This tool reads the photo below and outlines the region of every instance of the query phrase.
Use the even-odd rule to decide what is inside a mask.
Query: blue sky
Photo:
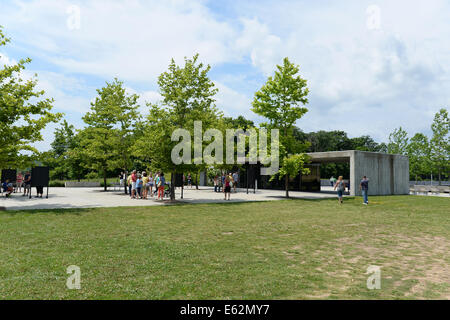
[[[392,129],[402,126],[412,135],[417,132],[430,133],[430,126],[434,115],[439,109],[450,105],[450,2],[445,0],[425,1],[324,1],[216,1],[78,0],[1,0],[0,5],[0,23],[13,42],[0,50],[0,64],[11,63],[23,57],[30,57],[34,60],[27,69],[25,77],[37,73],[40,85],[55,102],[55,110],[64,112],[68,121],[80,129],[83,125],[81,117],[89,108],[98,88],[115,77],[124,81],[128,91],[141,95],[142,111],[145,112],[144,101],[158,102],[157,76],[167,69],[171,57],[181,63],[184,56],[191,56],[198,52],[202,61],[213,66],[210,75],[218,87],[217,105],[228,116],[242,115],[257,122],[261,120],[249,110],[254,93],[286,56],[300,66],[300,72],[308,81],[310,92],[309,112],[296,124],[304,131],[331,130],[344,130],[352,137],[368,134],[378,141],[386,141]],[[37,145],[40,150],[46,150],[51,142],[55,126],[51,125],[44,132],[45,140]]]

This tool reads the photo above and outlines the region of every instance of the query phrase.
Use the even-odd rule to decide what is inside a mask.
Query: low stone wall
[[[75,182],[71,181],[73,182],[65,182],[65,187],[68,188],[80,188],[97,187],[101,187],[100,182]]]

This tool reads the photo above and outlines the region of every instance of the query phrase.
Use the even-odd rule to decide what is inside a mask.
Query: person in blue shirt
[[[360,189],[362,192],[363,199],[363,203],[364,205],[368,205],[368,185],[369,181],[365,175],[361,181],[360,185]]]
[[[142,192],[143,182],[141,174],[139,174],[137,175],[136,186],[136,196],[138,199],[142,199]]]

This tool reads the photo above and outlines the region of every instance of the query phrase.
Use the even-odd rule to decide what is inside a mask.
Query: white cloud
[[[52,72],[40,74],[41,85],[57,99],[58,108],[74,111],[86,106],[85,101],[95,96],[95,90],[82,80],[85,75],[107,79],[117,76],[138,89],[141,96],[140,102],[149,101],[155,102],[160,98],[156,90],[156,76],[167,68],[170,58],[174,57],[179,64],[185,56],[199,52],[202,61],[223,69],[213,77],[220,90],[216,103],[229,115],[236,116],[240,114],[252,119],[258,119],[249,109],[254,90],[258,90],[265,79],[286,56],[301,67],[301,73],[308,81],[310,89],[310,111],[297,123],[306,131],[341,129],[352,135],[370,134],[379,140],[386,140],[390,131],[401,125],[412,133],[420,131],[428,132],[434,114],[438,109],[449,105],[450,99],[450,25],[448,21],[449,3],[445,0],[424,1],[388,0],[333,2],[322,3],[291,1],[236,2],[231,4],[233,15],[225,16],[209,8],[207,1],[114,1],[104,0],[88,1],[18,0],[0,4],[0,20],[8,33],[14,34],[13,43],[28,55],[45,61],[52,66]],[[380,8],[380,30],[368,30],[366,8],[373,3]],[[70,30],[67,26],[67,7],[77,4],[81,10],[80,29]],[[82,88],[71,90],[65,88],[78,86]],[[261,83],[247,85],[256,79]],[[227,63],[234,67],[228,72]]]

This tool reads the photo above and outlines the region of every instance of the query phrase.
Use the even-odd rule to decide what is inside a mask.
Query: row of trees
[[[387,150],[388,153],[408,155],[410,163],[410,177],[416,180],[422,179],[431,175],[437,176],[440,185],[443,178],[449,179],[450,173],[450,124],[448,111],[443,108],[436,113],[431,127],[432,135],[430,139],[422,133],[417,133],[409,139],[408,134],[402,127],[394,130],[390,135]]]
[[[409,143],[401,128],[392,134],[388,145],[376,143],[369,135],[351,139],[342,131],[304,133],[294,125],[307,111],[308,93],[307,81],[299,75],[299,67],[285,58],[282,65],[277,66],[275,72],[255,95],[252,105],[252,111],[268,120],[259,126],[241,116],[235,119],[224,117],[215,104],[217,89],[208,75],[211,66],[199,62],[199,58],[196,54],[192,59],[185,58],[183,66],[178,65],[172,59],[167,70],[159,76],[158,83],[162,101],[157,104],[147,103],[148,114],[145,118],[139,111],[138,95],[127,93],[122,81],[115,79],[99,89],[88,113],[83,116],[85,128],[77,130],[65,120],[56,131],[51,150],[40,154],[31,146],[33,142],[42,140],[41,131],[48,123],[59,121],[63,115],[51,112],[53,99],[41,99],[45,92],[36,90],[36,79],[23,81],[19,74],[31,60],[27,59],[0,70],[0,105],[2,109],[0,116],[0,167],[25,167],[37,159],[52,167],[52,178],[65,179],[81,179],[93,175],[103,177],[106,190],[108,177],[133,168],[159,170],[171,173],[174,180],[175,173],[196,172],[208,169],[229,170],[233,165],[218,163],[211,167],[198,161],[199,154],[192,143],[190,150],[182,150],[195,156],[192,163],[175,165],[172,161],[172,151],[179,142],[172,139],[172,133],[177,129],[185,129],[194,137],[194,121],[202,121],[201,136],[211,127],[225,135],[225,130],[233,128],[260,130],[260,128],[280,130],[280,156],[281,170],[271,178],[284,178],[287,197],[289,179],[301,172],[306,173],[307,158],[304,153],[310,152],[353,149],[371,151],[401,153],[410,155],[412,162],[411,169],[418,172],[428,155],[430,165],[441,174],[448,171],[448,115],[444,109],[437,115],[432,127],[434,135],[427,148],[416,147],[425,142],[427,137],[415,135]],[[345,169],[335,165],[326,165],[321,170],[327,175],[335,175]],[[0,27],[0,47],[10,41],[3,34]],[[204,148],[211,143],[207,140],[202,142]]]
[[[201,137],[209,129],[213,128],[226,135],[224,130],[238,128],[246,130],[254,127],[253,123],[241,117],[235,119],[227,118],[217,109],[214,98],[217,92],[213,82],[208,76],[210,66],[206,66],[198,60],[198,54],[191,59],[185,58],[184,66],[179,66],[172,60],[167,71],[161,74],[158,79],[159,89],[162,99],[160,104],[147,104],[150,114],[145,118],[139,113],[138,96],[127,94],[121,81],[117,79],[98,90],[98,96],[91,105],[91,110],[83,118],[86,125],[84,129],[74,132],[73,127],[64,121],[61,128],[57,129],[51,151],[47,153],[45,162],[53,167],[52,172],[60,178],[80,178],[85,170],[93,170],[103,177],[105,185],[107,177],[116,170],[126,171],[136,167],[171,172],[173,188],[175,173],[196,172],[207,169],[207,165],[196,158],[200,156],[191,144],[189,152],[195,156],[192,163],[174,164],[172,160],[172,151],[179,142],[172,139],[172,133],[177,129],[185,129],[194,137],[194,121],[202,121]],[[255,96],[252,110],[270,120],[261,127],[281,130],[281,162],[304,150],[305,146],[296,142],[293,135],[295,121],[303,115],[307,110],[297,104],[307,104],[306,96],[308,92],[305,81],[298,74],[298,67],[285,58],[283,66],[279,66],[274,78],[269,78],[268,82]],[[290,175],[295,175],[303,169],[302,163],[307,162],[305,157],[303,162],[295,161],[294,171],[285,169],[293,167],[286,162],[279,176],[288,180]],[[219,169],[231,169],[233,164],[216,163],[212,168]],[[210,141],[203,141],[204,148]]]

